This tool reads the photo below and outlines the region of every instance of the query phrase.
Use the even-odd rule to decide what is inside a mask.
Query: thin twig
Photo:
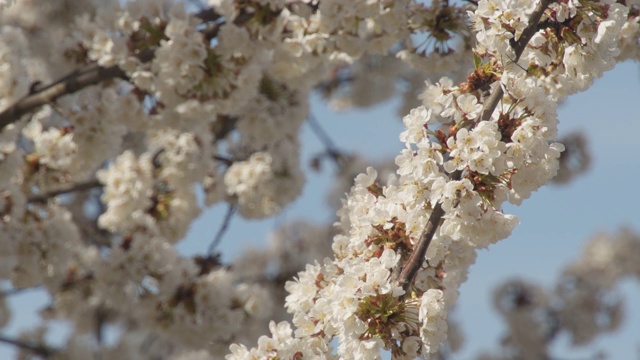
[[[323,144],[325,148],[327,155],[340,167],[343,165],[344,157],[343,153],[337,147],[334,142],[324,129],[321,126],[313,114],[310,113],[307,117],[307,122],[312,131],[316,136]]]
[[[41,287],[37,286],[32,286],[34,287],[18,288],[13,288],[1,291],[0,292],[0,298],[7,297],[20,294],[30,290],[35,290]]]
[[[397,280],[398,285],[402,287],[405,291],[406,296],[425,258],[426,253],[429,246],[444,214],[441,203],[437,203],[434,207],[420,239],[414,248],[409,258],[403,268]],[[553,0],[541,0],[531,15],[529,22],[519,39],[511,44],[516,56],[514,62],[518,61],[531,37],[538,31],[537,25],[546,9]],[[503,94],[502,87],[498,86],[487,100],[481,119],[488,120],[491,116]],[[451,176],[451,180],[459,180],[461,176],[461,171],[456,171]]]
[[[198,0],[188,0],[188,3],[192,4],[195,7],[201,11],[205,10],[206,8],[206,6],[202,1]]]
[[[16,346],[16,347],[30,351],[44,358],[49,358],[53,356],[57,351],[57,350],[41,344],[37,344],[30,342],[8,337],[0,334],[0,342]]]
[[[94,352],[94,359],[98,360],[102,359],[102,350],[104,345],[105,329],[105,325],[108,314],[106,310],[102,307],[98,307],[95,312],[95,320],[96,320],[94,332],[95,337],[97,345]]]
[[[313,114],[309,114],[307,118],[307,122],[313,131],[315,135],[319,138],[326,148],[332,151],[337,151],[337,147],[333,141],[320,125],[317,120]]]
[[[220,21],[205,28],[202,33],[205,37],[209,41],[216,38],[222,26],[226,25],[226,21]],[[241,26],[245,24],[255,16],[255,12],[249,12],[243,11],[234,19],[233,24],[238,25],[236,26]]]
[[[222,239],[229,226],[230,223],[236,210],[236,206],[232,204],[229,204],[228,208],[221,226],[209,247],[207,253],[210,257],[211,256]]]
[[[59,189],[31,196],[27,198],[28,203],[44,202],[52,198],[60,195],[78,191],[89,190],[95,188],[101,187],[103,185],[97,180],[91,180],[86,182],[74,184],[74,185],[64,189]]]
[[[228,157],[220,155],[215,155],[213,156],[214,160],[215,160],[227,166],[227,167],[231,166],[234,162],[234,160]]]

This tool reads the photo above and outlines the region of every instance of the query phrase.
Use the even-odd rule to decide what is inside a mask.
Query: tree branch
[[[56,196],[73,192],[78,191],[89,190],[95,188],[103,186],[98,180],[91,180],[86,182],[74,184],[73,186],[63,189],[59,189],[31,196],[27,198],[28,203],[33,203],[44,202]]]
[[[74,72],[55,82],[44,87],[37,89],[28,94],[8,108],[0,113],[0,130],[6,126],[18,120],[21,116],[30,112],[45,104],[51,103],[62,96],[76,92],[89,86],[97,84],[109,79],[120,78],[127,79],[126,74],[118,66],[113,66],[105,68],[96,64],[92,64],[84,68]]]
[[[117,66],[101,67],[94,62],[69,74],[44,87],[33,86],[28,94],[0,113],[0,131],[9,124],[18,121],[20,117],[32,111],[65,95],[71,94],[92,85],[111,79],[119,78],[129,80],[124,71]],[[203,23],[212,23],[200,31],[208,42],[217,37],[220,27],[225,24],[225,20],[219,21],[223,17],[212,8],[204,8],[192,16],[201,19]],[[255,17],[256,12],[241,11],[232,23],[241,27]],[[146,63],[153,60],[155,49],[148,49],[136,55],[141,62]],[[317,5],[309,5],[313,11],[317,11]]]
[[[413,282],[424,260],[428,248],[439,225],[441,219],[444,214],[441,203],[437,203],[432,210],[430,217],[418,243],[414,248],[407,262],[401,272],[397,281],[399,286],[401,286],[405,291],[404,298],[407,294],[409,288]]]
[[[419,240],[397,279],[397,284],[403,288],[406,296],[425,258],[427,250],[444,215],[441,203],[437,203],[433,208],[426,226]],[[531,15],[527,26],[518,40],[511,43],[516,55],[514,62],[518,61],[530,39],[538,30],[537,26],[545,10],[554,0],[541,0],[536,7]],[[481,120],[485,121],[489,119],[503,95],[502,87],[498,86],[486,101]],[[456,171],[450,176],[451,180],[460,180],[462,173],[461,171]]]
[[[538,24],[544,12],[551,3],[555,2],[555,0],[541,0],[536,7],[531,15],[529,22],[527,26],[517,41],[511,40],[511,46],[515,53],[514,63],[518,62],[529,41],[538,30]],[[502,99],[503,93],[502,87],[497,87],[495,91],[490,96],[485,104],[481,118],[482,121],[486,121],[490,119],[493,112],[497,106],[498,102]]]
[[[215,160],[223,164],[228,167],[230,167],[234,162],[234,160],[228,157],[227,157],[220,155],[215,155],[213,156],[214,160]]]
[[[397,281],[398,285],[402,287],[405,291],[403,297],[407,295],[410,286],[412,285],[416,275],[423,263],[429,246],[444,214],[441,203],[439,201],[433,208],[426,226],[417,244],[414,248],[407,262],[402,269]],[[460,180],[463,171],[456,171],[451,176],[451,180]]]
[[[52,102],[65,95],[72,94],[89,86],[97,84],[110,79],[120,78],[128,81],[126,73],[116,65],[108,67],[102,67],[95,63],[91,63],[83,68],[76,70],[46,86],[42,87],[37,87],[33,86],[31,91],[28,94],[0,113],[0,131],[10,124],[17,121],[21,116],[33,111],[41,106]],[[193,16],[200,18],[204,22],[214,22],[222,17],[211,8],[201,10]],[[144,63],[151,61],[154,55],[154,50],[148,49],[147,51],[143,51],[137,55],[138,59]],[[213,25],[214,30],[208,29],[203,30],[206,39],[210,40],[216,37],[221,23]],[[243,13],[233,22],[237,25],[241,25],[249,21],[254,15],[254,13]]]
[[[54,349],[41,344],[37,344],[30,342],[12,338],[2,335],[0,335],[0,342],[8,344],[13,345],[19,348],[30,351],[41,357],[45,358],[49,358],[53,356],[56,352],[58,351]]]
[[[207,254],[211,257],[217,246],[220,242],[223,236],[227,230],[235,212],[237,208],[233,204],[229,204],[229,206],[224,218],[223,222],[220,228],[216,234],[213,240],[208,249]]]
[[[0,291],[0,298],[7,297],[15,295],[18,295],[31,290],[36,290],[40,288],[40,286],[32,286],[34,287],[18,288],[12,288]]]
[[[324,146],[325,148],[325,154],[332,159],[339,169],[345,165],[345,155],[338,148],[335,143],[327,133],[321,126],[313,114],[309,113],[307,117],[307,123],[312,131]]]

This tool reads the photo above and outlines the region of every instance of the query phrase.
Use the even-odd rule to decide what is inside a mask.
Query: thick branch
[[[420,239],[414,248],[407,262],[404,266],[397,280],[398,285],[402,287],[405,291],[405,297],[412,284],[425,258],[427,250],[444,215],[441,203],[437,203],[434,207]],[[510,43],[516,55],[514,61],[518,61],[529,41],[537,31],[537,27],[542,15],[546,9],[554,0],[541,0],[531,15],[527,26],[518,40]],[[503,94],[502,87],[498,86],[486,101],[481,120],[489,120]],[[459,180],[461,177],[461,171],[456,171],[451,176],[451,180]]]

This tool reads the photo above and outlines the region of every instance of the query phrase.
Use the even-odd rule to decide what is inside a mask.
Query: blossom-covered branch
[[[92,85],[98,84],[104,81],[117,78],[126,79],[125,73],[117,66],[113,66],[105,68],[96,64],[92,64],[82,69],[74,72],[57,81],[45,86],[34,86],[31,92],[17,102],[0,113],[0,129],[18,120],[21,116],[30,112],[38,108],[43,105],[50,103],[62,96],[73,93]]]
[[[330,358],[329,341],[338,339],[337,355],[341,358],[379,358],[381,348],[391,351],[393,358],[406,359],[434,354],[446,336],[446,313],[457,297],[457,290],[475,256],[475,251],[507,237],[518,222],[516,218],[501,211],[501,204],[506,201],[518,204],[555,175],[562,146],[554,142],[556,124],[555,99],[560,94],[554,89],[524,85],[537,81],[516,62],[523,56],[534,65],[546,59],[535,56],[536,49],[554,38],[546,37],[527,47],[529,40],[544,33],[537,25],[542,18],[557,18],[558,8],[547,9],[551,2],[504,4],[495,1],[480,3],[472,18],[478,38],[476,71],[457,87],[448,78],[428,87],[423,96],[426,107],[418,107],[403,119],[407,130],[400,135],[407,147],[396,159],[398,177],[383,185],[372,168],[359,176],[341,212],[341,233],[334,238],[334,260],[308,267],[295,281],[287,283],[287,307],[294,317],[295,332],[292,337],[288,323],[271,324],[272,339],[260,341],[269,345],[251,349],[235,346],[228,360],[247,356],[278,356],[289,353]],[[611,30],[612,36],[598,36],[613,42],[623,21],[624,8],[599,4],[594,17],[579,15],[574,26],[581,21],[601,24],[582,34],[586,39]],[[408,264],[396,283],[393,274],[401,264]],[[480,102],[488,88],[490,95],[485,105]],[[616,51],[608,51],[603,58],[612,58]],[[438,121],[445,125],[444,130],[436,127]],[[499,112],[494,112],[499,102],[503,104]],[[611,18],[617,25],[606,23]],[[502,58],[513,59],[505,64]]]
[[[430,216],[423,234],[420,239],[399,277],[398,282],[406,291],[412,282],[417,272],[421,265],[429,245],[444,214],[440,202],[435,206]],[[517,63],[525,48],[531,38],[538,29],[538,24],[542,15],[552,1],[550,0],[539,1],[537,6],[532,13],[527,26],[517,41],[512,42],[512,46],[515,53],[515,58],[513,61]],[[500,100],[502,99],[503,93],[502,87],[496,87],[484,105],[481,119],[485,120],[489,120]],[[452,180],[460,180],[460,173],[457,172],[452,176]]]

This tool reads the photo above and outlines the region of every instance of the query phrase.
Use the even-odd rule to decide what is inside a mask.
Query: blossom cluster
[[[510,65],[512,71],[516,73],[525,68],[538,85],[547,88],[552,96],[559,99],[576,92],[583,91],[605,71],[611,69],[617,62],[629,57],[637,56],[639,35],[638,30],[638,2],[592,1],[571,1],[552,2],[548,15],[542,22],[545,26],[543,30],[536,33],[522,55],[523,63]],[[509,43],[518,38],[526,25],[526,13],[522,9],[532,9],[537,2],[525,1],[500,1],[492,0],[479,3],[478,11],[470,16],[474,21],[474,29],[481,53],[491,53],[507,66],[513,62],[514,55]]]

